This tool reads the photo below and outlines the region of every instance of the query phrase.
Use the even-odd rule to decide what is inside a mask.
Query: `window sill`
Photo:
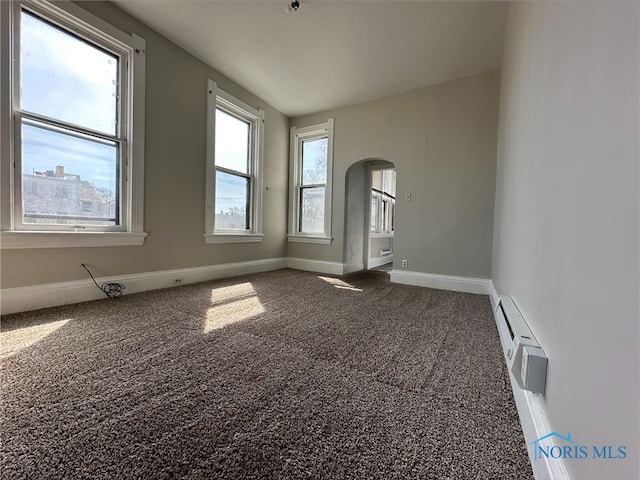
[[[392,238],[394,237],[394,233],[382,232],[371,232],[370,235],[371,238]]]
[[[148,233],[142,232],[62,232],[40,231],[6,231],[0,233],[0,249],[4,249],[59,248],[98,247],[126,246],[142,246]]]
[[[205,243],[210,244],[233,243],[255,243],[262,242],[264,235],[262,234],[228,234],[217,233],[213,234],[204,234]]]
[[[314,236],[290,235],[292,234],[286,236],[289,242],[298,243],[325,244],[326,245],[331,244],[333,237]]]

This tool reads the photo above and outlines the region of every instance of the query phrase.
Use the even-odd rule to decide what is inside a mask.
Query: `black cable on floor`
[[[101,290],[107,297],[112,299],[116,298],[121,297],[125,286],[119,283],[106,283],[99,285],[88,268],[83,262],[81,264],[89,274],[97,288]]]

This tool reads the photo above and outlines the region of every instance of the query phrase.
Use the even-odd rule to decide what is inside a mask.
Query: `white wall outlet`
[[[411,193],[406,193],[404,198],[406,202],[410,202],[412,198],[411,195]]]
[[[173,284],[174,285],[181,285],[183,282],[183,278],[181,277],[177,277],[179,278],[174,278],[172,282]]]
[[[408,260],[404,259],[401,261],[401,265],[403,268],[407,268],[408,266]]]

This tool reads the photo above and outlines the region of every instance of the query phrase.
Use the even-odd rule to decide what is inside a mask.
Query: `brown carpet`
[[[528,479],[532,477],[488,297],[391,284],[387,273],[369,272],[334,278],[301,271],[283,270],[8,316],[2,318],[1,419],[0,475],[6,479],[204,479],[295,478],[332,479]]]

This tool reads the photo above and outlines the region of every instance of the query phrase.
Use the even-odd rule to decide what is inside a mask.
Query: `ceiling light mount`
[[[289,4],[288,4],[286,8],[286,12],[288,13],[293,11],[294,12],[298,10],[300,6],[300,2],[298,0],[294,0]]]

